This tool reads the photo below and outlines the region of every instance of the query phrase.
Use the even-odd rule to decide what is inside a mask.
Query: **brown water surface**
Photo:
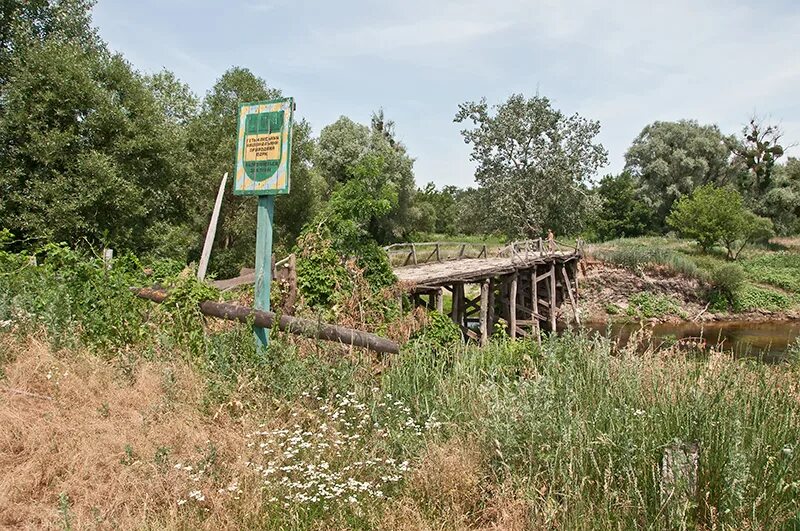
[[[673,344],[675,340],[683,339],[689,341],[693,338],[702,338],[709,347],[717,345],[726,350],[732,351],[738,356],[760,358],[768,362],[777,362],[784,358],[789,348],[800,336],[800,321],[720,321],[704,323],[662,323],[642,326],[653,331],[653,346]],[[640,323],[618,323],[609,325],[605,323],[592,323],[585,326],[589,329],[616,340],[621,347],[627,344],[631,334],[640,329]]]

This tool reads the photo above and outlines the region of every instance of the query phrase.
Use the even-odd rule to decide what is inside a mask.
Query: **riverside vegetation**
[[[676,443],[697,443],[701,448],[696,495],[685,500],[683,526],[703,528],[796,528],[800,523],[800,461],[796,435],[800,426],[800,368],[791,362],[775,366],[735,360],[720,351],[698,357],[675,351],[614,350],[606,339],[581,334],[547,338],[541,343],[494,338],[486,349],[462,345],[444,317],[423,318],[400,355],[381,359],[365,353],[275,334],[266,356],[256,355],[249,327],[206,320],[195,311],[194,300],[217,295],[179,274],[180,265],[168,262],[141,263],[131,255],[119,258],[110,269],[95,256],[50,245],[43,264],[34,268],[24,254],[0,253],[0,477],[0,525],[75,529],[91,527],[322,529],[338,528],[385,529],[667,528],[668,498],[661,494],[660,473],[662,450]],[[131,296],[127,287],[147,281],[182,287],[170,306],[152,306]]]
[[[704,253],[693,242],[671,237],[640,237],[613,240],[587,246],[588,254],[613,266],[619,266],[640,276],[647,275],[696,281],[700,284],[693,293],[701,306],[708,304],[708,310],[718,316],[751,317],[767,314],[780,316],[791,315],[800,305],[800,252],[795,239],[780,239],[767,244],[748,247],[735,262],[728,261],[723,250],[715,247]],[[687,317],[675,297],[676,293],[666,294],[645,292],[630,297],[628,311],[623,313],[616,305],[607,306],[606,314],[614,316],[624,313],[633,316],[640,314],[644,317]]]

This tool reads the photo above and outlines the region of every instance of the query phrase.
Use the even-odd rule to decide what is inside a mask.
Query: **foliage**
[[[368,283],[376,290],[389,286],[396,280],[385,252],[371,236],[369,228],[379,219],[391,210],[393,191],[391,186],[382,181],[382,160],[369,158],[351,171],[360,176],[340,186],[333,194],[323,210],[304,230],[298,242],[298,287],[311,307],[330,307],[338,297],[347,296],[353,289],[350,260],[354,260],[352,266],[360,270]]]
[[[636,181],[629,172],[624,172],[618,175],[607,175],[600,182],[596,190],[600,203],[600,208],[594,215],[590,228],[594,237],[602,241],[618,238],[642,236],[647,233],[651,224],[651,210],[644,201],[640,199]]]
[[[758,217],[744,207],[741,194],[731,187],[719,187],[709,184],[697,188],[689,197],[683,197],[677,201],[667,220],[668,224],[686,237],[697,240],[701,248],[707,252],[717,243],[724,245],[731,260],[735,260],[747,244],[757,240],[768,239],[772,232],[772,222],[766,219]]]
[[[626,168],[640,183],[642,197],[653,211],[654,220],[656,229],[664,228],[667,215],[672,208],[673,203],[683,196],[691,194],[695,188],[707,184],[722,184],[730,181],[735,172],[729,164],[730,152],[728,146],[733,139],[722,134],[716,125],[701,125],[693,120],[683,120],[676,122],[655,122],[646,126],[632,143],[625,156]]]
[[[549,228],[559,234],[570,233],[580,230],[592,205],[586,188],[594,172],[606,162],[607,152],[595,139],[600,127],[598,122],[588,120],[576,114],[568,117],[552,107],[549,99],[538,96],[530,98],[517,94],[495,107],[492,114],[486,101],[461,103],[455,118],[457,123],[470,122],[473,127],[461,130],[466,143],[472,144],[471,159],[478,164],[475,177],[480,186],[487,191],[488,207],[492,213],[488,230],[496,230],[511,236],[538,237]]]
[[[414,230],[412,206],[414,191],[413,160],[407,153],[405,146],[394,137],[393,126],[383,117],[382,112],[373,116],[371,128],[343,117],[321,130],[314,161],[332,191],[354,179],[362,179],[364,168],[369,168],[371,185],[377,185],[378,189],[385,188],[383,197],[392,196],[390,208],[380,219],[373,220],[370,227],[371,236],[382,244],[408,238]],[[374,173],[376,161],[380,161],[379,175]]]
[[[26,241],[78,243],[87,240],[93,244],[103,243],[116,248],[143,251],[153,248],[152,230],[158,223],[179,224],[186,220],[188,208],[181,139],[167,121],[141,76],[120,56],[63,42],[49,40],[29,47],[15,55],[14,75],[3,87],[3,111],[0,117],[0,188],[4,197],[0,207],[0,222]]]
[[[795,234],[800,233],[800,159],[790,157],[785,165],[779,165],[774,168],[771,174],[770,185],[763,195],[757,201],[755,207],[758,213],[769,217],[775,223],[776,231],[782,234]]]
[[[763,310],[770,311],[779,311],[788,309],[792,306],[793,300],[788,296],[771,289],[761,287],[752,285],[748,285],[739,290],[734,297],[733,309],[737,312],[743,312]]]
[[[641,292],[630,297],[628,302],[629,306],[627,310],[628,315],[641,319],[660,318],[670,315],[684,316],[679,300],[669,295],[646,292]]]
[[[427,317],[427,323],[418,331],[412,335],[411,340],[420,345],[430,349],[435,352],[441,352],[443,353],[449,349],[453,349],[463,342],[461,331],[448,315],[435,311],[429,311]]]
[[[735,299],[736,294],[742,286],[745,280],[745,276],[741,267],[736,264],[725,264],[713,270],[711,277],[711,284],[714,290],[724,299],[729,303],[733,303]]]
[[[800,256],[795,252],[783,251],[775,253],[762,254],[742,260],[742,265],[748,276],[754,281],[771,285],[800,295]]]
[[[742,130],[742,140],[730,144],[730,148],[735,157],[736,161],[744,165],[748,171],[742,173],[740,185],[740,189],[752,197],[759,197],[770,187],[773,171],[777,160],[784,155],[784,149],[779,143],[783,133],[778,126],[766,123],[754,116]]]

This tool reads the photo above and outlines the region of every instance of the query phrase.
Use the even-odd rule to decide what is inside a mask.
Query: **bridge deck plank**
[[[412,285],[441,286],[457,282],[475,282],[520,270],[531,268],[536,264],[544,264],[552,262],[563,262],[579,258],[580,254],[575,252],[560,251],[547,254],[536,254],[508,257],[476,258],[427,263],[414,266],[397,267],[393,270],[400,281]]]

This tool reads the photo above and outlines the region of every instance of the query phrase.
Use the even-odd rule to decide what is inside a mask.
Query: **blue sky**
[[[417,183],[472,185],[474,166],[453,119],[459,103],[484,97],[496,104],[514,93],[547,95],[566,114],[576,113],[601,122],[600,140],[609,151],[609,164],[600,174],[621,170],[625,151],[644,125],[653,121],[691,118],[719,125],[726,133],[738,132],[754,112],[782,124],[787,144],[800,141],[800,4],[767,0],[753,3],[693,0],[639,1],[405,0],[401,2],[269,0],[98,0],[93,17],[102,37],[143,73],[169,68],[202,96],[229,66],[244,66],[297,100],[298,114],[309,120],[316,132],[343,114],[367,124],[372,111],[383,107],[387,116],[396,122],[396,132],[414,158]]]

